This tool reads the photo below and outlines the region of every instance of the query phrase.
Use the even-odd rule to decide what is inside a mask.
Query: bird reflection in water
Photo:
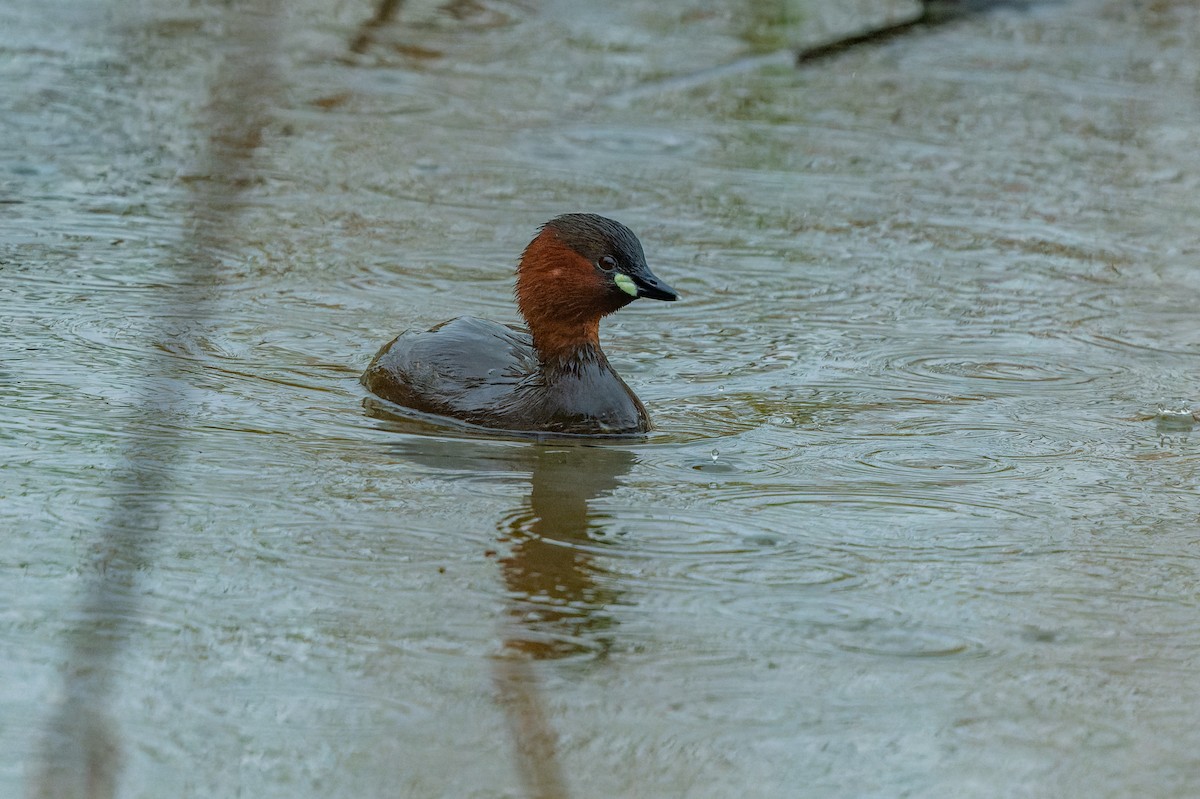
[[[606,654],[612,642],[613,619],[605,609],[619,599],[619,593],[595,559],[594,551],[603,545],[603,515],[589,513],[588,500],[614,489],[633,463],[632,452],[601,447],[554,448],[537,446],[531,448],[533,465],[528,506],[502,525],[499,534],[511,549],[500,562],[509,598],[503,632],[503,647],[494,660],[493,679],[512,732],[518,769],[529,796],[544,799],[568,795],[556,755],[554,731],[544,711],[533,662],[589,653]]]
[[[498,702],[510,727],[517,769],[531,799],[563,799],[568,793],[556,753],[556,735],[544,708],[536,662],[579,657],[604,657],[613,644],[616,621],[608,609],[620,601],[621,592],[598,560],[606,543],[606,515],[590,510],[589,502],[614,490],[636,461],[633,452],[611,446],[578,443],[534,444],[518,449],[492,450],[483,455],[477,441],[415,437],[398,446],[404,459],[430,467],[450,470],[460,476],[464,471],[529,473],[529,499],[497,522],[498,543],[506,551],[498,557],[507,597],[501,628],[499,649],[492,659],[492,674]],[[383,404],[367,400],[367,413],[402,432],[428,432],[422,423],[390,415]]]
[[[612,642],[610,630],[614,622],[605,609],[619,599],[619,592],[596,560],[597,551],[604,547],[604,515],[589,513],[588,500],[612,491],[634,462],[632,452],[602,447],[555,448],[540,446],[532,447],[532,472],[528,505],[500,525],[499,536],[510,552],[499,561],[509,596],[504,644],[509,655],[522,654],[536,660],[556,658],[587,653],[606,654]]]

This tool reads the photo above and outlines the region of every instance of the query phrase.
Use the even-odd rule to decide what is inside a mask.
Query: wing
[[[407,331],[380,350],[362,378],[368,390],[387,400],[425,412],[452,416],[470,421],[482,416],[487,416],[504,406],[518,385],[536,370],[537,362],[528,333],[497,323],[470,317],[459,317],[427,331]]]

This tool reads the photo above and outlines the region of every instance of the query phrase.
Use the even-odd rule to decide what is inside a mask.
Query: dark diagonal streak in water
[[[26,795],[39,799],[104,798],[116,795],[120,746],[118,736],[107,716],[107,706],[114,687],[115,661],[136,631],[140,606],[137,573],[153,560],[154,534],[169,524],[168,497],[176,479],[175,465],[186,442],[180,425],[156,425],[167,407],[186,420],[188,400],[179,361],[161,350],[144,365],[144,378],[136,388],[144,399],[127,438],[123,465],[107,523],[96,534],[86,578],[67,648],[60,701],[48,720],[29,778]],[[259,0],[236,13],[228,28],[230,37],[220,71],[210,88],[206,153],[193,186],[188,235],[177,256],[175,284],[147,314],[158,321],[159,334],[169,341],[208,317],[219,279],[215,255],[240,212],[240,194],[249,183],[275,85],[275,59],[278,48],[278,0]]]
[[[800,49],[795,54],[796,66],[804,66],[833,57],[862,46],[876,46],[913,32],[933,29],[968,17],[1002,8],[1013,8],[1025,10],[1037,0],[924,0],[920,8],[914,15],[878,28],[871,29],[826,43]]]

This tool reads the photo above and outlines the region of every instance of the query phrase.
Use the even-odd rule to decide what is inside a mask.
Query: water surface
[[[525,796],[521,775],[574,797],[1193,796],[1200,783],[1197,444],[1187,413],[1197,401],[1200,22],[1190,4],[1084,1],[999,10],[796,70],[786,48],[844,25],[829,11],[797,4],[596,6],[564,2],[415,4],[351,53],[369,4],[266,4],[268,41],[246,55],[248,22],[218,4],[10,3],[0,61],[0,285],[4,546],[0,619],[0,795],[36,790],[46,752],[70,760],[43,732],[65,717],[121,754],[110,758],[118,796]],[[611,214],[639,233],[654,271],[685,294],[680,304],[636,304],[605,323],[608,356],[649,408],[659,430],[643,441],[584,446],[479,437],[377,412],[356,381],[375,349],[399,331],[468,313],[512,322],[511,267],[540,222],[575,209]],[[115,541],[127,581],[112,588],[101,569]],[[856,11],[862,22],[905,12],[882,4]],[[98,671],[79,677],[77,659],[101,652]]]

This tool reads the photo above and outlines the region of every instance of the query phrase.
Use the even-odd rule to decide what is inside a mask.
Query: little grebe
[[[548,221],[523,252],[517,271],[515,292],[519,311],[528,325],[528,331],[472,317],[455,318],[426,332],[406,331],[381,349],[362,377],[363,384],[378,397],[420,411],[444,416],[495,429],[576,434],[626,434],[646,432],[652,428],[644,406],[612,368],[599,345],[599,319],[640,297],[674,302],[679,296],[648,269],[640,242],[630,230],[614,220],[591,214],[566,214]]]

